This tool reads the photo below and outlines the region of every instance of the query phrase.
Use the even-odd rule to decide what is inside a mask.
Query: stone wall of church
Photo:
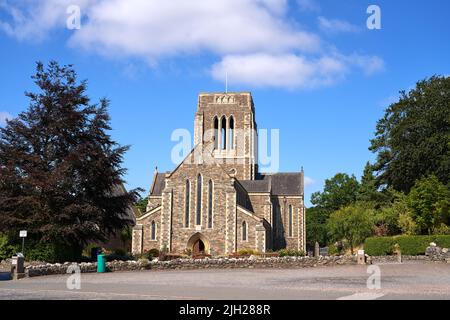
[[[133,244],[132,253],[142,253],[151,249],[155,248],[159,250],[162,246],[161,239],[161,210],[159,210],[154,213],[142,219],[137,221],[136,225],[133,230]],[[152,230],[152,222],[156,223],[155,224],[155,229],[156,233],[154,241],[151,234]],[[141,249],[138,248],[142,242]]]
[[[303,215],[303,200],[300,196],[296,197],[288,197],[290,196],[283,197],[272,197],[273,207],[273,216],[272,221],[274,232],[274,248],[275,250],[283,248],[304,250],[304,241],[303,226],[304,222]],[[289,231],[289,206],[292,206],[292,225],[291,234]]]
[[[173,191],[171,225],[172,229],[171,240],[171,252],[182,252],[187,249],[187,245],[190,239],[197,233],[201,233],[208,241],[211,255],[216,255],[225,254],[227,243],[226,239],[231,237],[230,233],[226,226],[231,224],[227,219],[231,212],[235,212],[236,208],[232,201],[227,201],[227,194],[234,195],[233,180],[226,176],[224,172],[215,165],[208,166],[204,165],[200,166],[184,164],[167,180],[166,188],[164,192]],[[197,203],[197,178],[200,173],[202,178],[201,207],[201,225],[196,225]],[[209,181],[211,180],[213,184],[213,189],[212,226],[208,226],[209,202]],[[186,202],[186,182],[188,179],[190,184],[189,203],[189,225],[185,226]],[[235,242],[231,241],[227,246],[233,246]]]

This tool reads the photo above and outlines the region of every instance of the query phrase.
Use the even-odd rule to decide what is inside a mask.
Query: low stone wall
[[[334,265],[343,265],[356,264],[356,256],[337,256],[317,257],[285,257],[259,258],[253,257],[242,259],[237,258],[199,259],[177,259],[169,261],[150,261],[146,259],[142,259],[138,261],[114,261],[105,263],[108,271],[127,271],[150,270],[176,270],[217,268],[217,269],[240,268],[299,268]],[[67,262],[63,264],[49,264],[35,265],[26,267],[25,271],[26,277],[31,277],[47,275],[67,274],[67,269],[72,264]],[[97,263],[80,263],[79,266],[82,273],[96,272],[97,267]]]

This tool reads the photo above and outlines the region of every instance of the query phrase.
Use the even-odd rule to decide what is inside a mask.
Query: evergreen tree
[[[91,104],[86,92],[86,81],[77,82],[77,76],[72,66],[61,66],[56,62],[50,62],[46,69],[42,63],[37,63],[36,74],[32,77],[39,88],[38,92],[25,94],[31,100],[28,109],[13,120],[7,122],[6,126],[0,130],[0,231],[16,234],[19,229],[27,229],[32,240],[69,249],[77,249],[91,241],[103,241],[113,232],[121,229],[127,223],[126,211],[138,198],[137,190],[127,192],[118,187],[123,183],[122,177],[125,171],[121,166],[122,158],[128,147],[118,145],[108,134],[110,128],[107,110],[109,102],[105,99],[100,100],[99,104]]]

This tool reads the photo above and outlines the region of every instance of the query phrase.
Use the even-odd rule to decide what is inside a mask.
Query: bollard
[[[14,280],[17,280],[25,277],[24,262],[24,258],[22,254],[20,253],[15,256],[12,257],[11,270],[11,275]]]
[[[97,272],[100,273],[104,273],[105,271],[105,258],[104,254],[98,254],[97,257]]]
[[[364,250],[358,250],[357,257],[357,264],[363,265],[366,264],[366,259]]]

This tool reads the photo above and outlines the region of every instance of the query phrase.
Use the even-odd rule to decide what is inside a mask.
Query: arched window
[[[292,237],[293,235],[293,210],[292,205],[289,205],[289,237]]]
[[[231,116],[229,120],[229,149],[234,149],[234,118]]]
[[[208,228],[212,228],[213,210],[213,184],[212,180],[209,180],[208,187]]]
[[[243,221],[242,226],[242,239],[243,241],[247,241],[247,225],[246,221]]]
[[[202,194],[202,178],[200,174],[199,173],[197,180],[197,199],[196,218],[196,225],[201,225],[201,212]]]
[[[187,229],[189,226],[190,207],[190,184],[189,180],[186,181],[185,192],[185,220],[184,224]]]
[[[214,117],[213,121],[214,137],[214,149],[218,149],[218,132],[219,122],[217,117]]]
[[[221,149],[224,150],[226,149],[226,142],[227,138],[226,135],[226,118],[224,117],[222,117],[221,122]]]
[[[151,226],[151,240],[156,240],[156,225],[155,221],[152,221]]]

